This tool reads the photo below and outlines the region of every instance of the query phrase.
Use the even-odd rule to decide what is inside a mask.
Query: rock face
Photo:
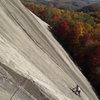
[[[68,55],[59,44],[53,37],[51,33],[48,30],[48,25],[33,14],[27,9],[23,6],[19,0],[0,0],[0,100],[98,100],[97,96],[95,94],[90,84],[72,61]],[[81,93],[81,97],[79,97],[72,92],[71,89],[76,86],[77,83],[81,88],[82,92]]]

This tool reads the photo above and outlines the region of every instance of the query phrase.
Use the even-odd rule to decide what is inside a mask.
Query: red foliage
[[[93,67],[97,67],[100,66],[100,47],[97,47],[93,53],[89,56],[89,58],[91,62]]]
[[[94,41],[92,39],[91,37],[87,32],[84,36],[80,36],[80,42],[82,46],[87,46]]]
[[[56,31],[57,35],[62,37],[68,35],[66,34],[70,32],[70,28],[66,21],[67,20],[63,20],[63,22],[62,20],[56,28]]]
[[[55,13],[54,15],[52,15],[53,22],[54,21],[58,20],[57,19],[57,17]]]

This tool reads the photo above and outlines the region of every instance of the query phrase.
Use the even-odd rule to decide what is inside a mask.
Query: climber
[[[76,94],[80,96],[81,89],[80,88],[78,84],[76,87],[71,90]]]

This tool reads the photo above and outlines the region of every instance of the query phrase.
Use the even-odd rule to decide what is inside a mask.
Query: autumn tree
[[[60,37],[61,38],[62,38],[66,37],[69,32],[70,34],[70,28],[66,21],[67,20],[62,20],[62,22],[61,20],[56,28],[56,35]]]

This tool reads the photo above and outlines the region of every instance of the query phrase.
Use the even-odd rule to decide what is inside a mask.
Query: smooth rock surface
[[[69,56],[63,49],[58,42],[54,39],[52,35],[48,30],[48,25],[33,14],[27,9],[25,8],[19,0],[0,0],[0,100],[98,100],[98,99],[93,90],[90,84],[70,58]],[[81,97],[79,97],[72,92],[71,89],[77,85],[78,83],[81,88],[82,92],[81,93]]]

